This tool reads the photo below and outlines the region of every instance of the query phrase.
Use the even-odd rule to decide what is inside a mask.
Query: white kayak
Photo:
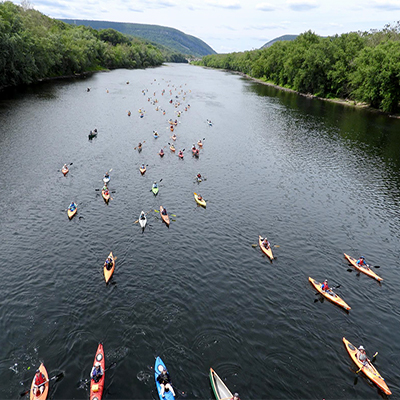
[[[106,178],[105,176],[103,179],[103,181],[106,185],[110,180],[110,177]]]
[[[144,218],[141,218],[141,216],[139,216],[139,221],[140,227],[144,230],[145,227],[147,223],[147,218],[145,214],[144,213]]]

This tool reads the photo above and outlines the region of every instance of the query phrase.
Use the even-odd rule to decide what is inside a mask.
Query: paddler
[[[357,356],[358,360],[364,365],[366,365],[368,362],[368,360],[365,349],[364,348],[361,344],[358,349]]]
[[[165,397],[164,393],[166,388],[167,389],[170,390],[173,396],[175,397],[175,393],[171,384],[171,380],[169,374],[165,368],[163,368],[163,371],[158,375],[157,380],[160,383],[161,389],[160,393],[163,398]]]
[[[113,261],[112,257],[109,255],[106,260],[105,263],[106,268],[107,270],[111,270]]]
[[[98,383],[103,375],[104,373],[104,372],[101,366],[100,362],[96,362],[92,369],[91,374],[91,379],[94,380],[95,383]]]
[[[41,369],[37,369],[36,372],[34,379],[34,382],[33,391],[36,397],[40,396],[40,394],[42,394],[45,388],[45,385],[46,379],[44,375],[40,370]]]
[[[271,247],[269,242],[267,238],[264,238],[261,244],[267,249],[267,250]]]
[[[329,288],[328,281],[329,280],[325,279],[322,285],[321,290],[325,291],[326,292],[331,292],[331,289]]]
[[[140,217],[141,220],[147,219],[146,218],[144,211],[142,211]]]
[[[239,396],[240,395],[236,392],[230,400],[240,400]]]
[[[361,256],[357,262],[356,262],[358,266],[365,267],[367,267],[367,265],[365,261],[365,257],[363,256]]]

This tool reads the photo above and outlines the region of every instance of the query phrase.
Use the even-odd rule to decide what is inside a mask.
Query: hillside
[[[261,47],[262,48],[260,49],[269,47],[276,42],[281,41],[292,41],[296,39],[298,35],[283,35],[268,42]]]
[[[206,55],[215,54],[217,53],[203,41],[193,36],[184,33],[176,29],[163,26],[132,23],[124,23],[104,21],[61,19],[61,21],[71,24],[89,26],[97,30],[110,28],[118,31],[122,33],[145,39],[152,42],[168,47],[177,52],[198,57]]]

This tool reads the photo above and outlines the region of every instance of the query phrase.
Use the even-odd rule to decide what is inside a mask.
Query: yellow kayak
[[[271,259],[269,260],[273,260],[274,257],[272,251],[271,247],[270,247],[267,249],[262,243],[263,238],[259,235],[259,245],[264,254],[265,254]]]
[[[332,302],[348,311],[352,308],[342,299],[332,291],[325,292],[327,291],[322,290],[322,283],[319,282],[310,277],[309,276],[309,281],[319,293]]]
[[[199,199],[199,197],[197,193],[194,193],[194,197],[196,202],[201,206],[206,207],[206,202],[203,198]]]

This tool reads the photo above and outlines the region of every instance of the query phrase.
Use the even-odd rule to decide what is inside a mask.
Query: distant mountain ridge
[[[298,36],[299,35],[283,35],[268,42],[261,47],[262,48],[260,49],[269,47],[273,44],[278,41],[291,41],[295,40]]]
[[[113,29],[122,33],[145,39],[151,42],[157,43],[170,48],[177,52],[192,56],[201,57],[205,55],[216,54],[214,50],[202,40],[193,36],[184,33],[176,29],[163,26],[155,25],[131,23],[125,23],[105,21],[84,20],[74,19],[59,19],[66,23],[80,25],[89,26],[97,30],[106,29]]]

